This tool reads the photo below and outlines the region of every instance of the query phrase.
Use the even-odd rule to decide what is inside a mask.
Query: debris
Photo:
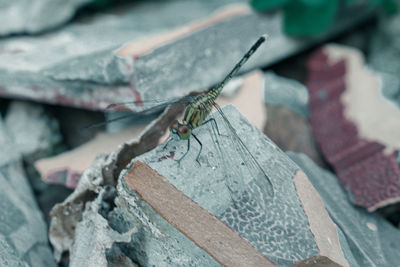
[[[283,77],[277,75],[271,71],[264,73],[265,85],[264,102],[267,104],[273,105],[275,106],[282,105],[290,109],[305,118],[308,118],[309,114],[309,110],[308,106],[309,96],[307,88],[302,84],[296,80]]]
[[[92,1],[89,0],[71,0],[67,1],[41,0],[28,1],[24,0],[16,0],[11,2],[5,1],[1,1],[0,6],[0,25],[3,25],[0,29],[0,36],[15,34],[34,34],[55,28],[66,22],[72,18],[78,8]],[[17,49],[14,53],[18,53]]]
[[[309,111],[308,104],[309,96],[307,88],[299,82],[293,79],[286,78],[279,76],[272,72],[268,72],[264,73],[265,83],[264,101],[267,105],[268,120],[264,131],[271,140],[275,143],[284,151],[292,151],[306,154],[313,159],[316,163],[322,167],[326,166],[321,154],[317,148],[314,138],[312,134],[311,127],[307,119],[309,115]]]
[[[183,96],[189,93],[211,87],[220,80],[254,40],[264,33],[270,34],[267,45],[258,51],[258,57],[250,60],[243,70],[245,72],[260,66],[264,67],[289,56],[366,19],[371,16],[370,12],[351,9],[351,16],[343,15],[333,29],[325,35],[311,39],[295,39],[287,37],[281,30],[282,13],[260,14],[250,10],[247,5],[226,6],[232,2],[230,0],[214,2],[197,1],[189,3],[179,1],[157,2],[146,2],[132,5],[120,16],[105,14],[96,16],[88,23],[74,23],[45,35],[35,36],[14,36],[0,41],[0,95],[7,97],[26,98],[44,102],[96,110],[104,110],[110,103],[132,100],[154,100],[154,95],[160,100]],[[190,11],[190,16],[174,16],[178,13],[184,14]],[[158,23],[154,23],[153,17],[158,17]],[[227,50],[231,56],[225,56]],[[234,3],[244,3],[238,0]]]
[[[40,173],[43,180],[48,183],[61,184],[65,185],[66,187],[75,189],[83,172],[90,167],[95,157],[100,154],[109,153],[115,150],[120,144],[138,137],[144,129],[144,125],[137,127],[132,127],[117,133],[99,133],[94,139],[79,147],[50,158],[44,158],[35,162],[35,166]]]
[[[237,93],[233,95],[228,97],[223,94],[227,88],[223,90],[220,97],[218,97],[216,102],[221,106],[225,106],[229,103],[235,106],[251,123],[257,127],[257,129],[262,130],[264,127],[266,119],[266,113],[265,106],[262,102],[262,97],[263,89],[262,87],[264,83],[262,73],[261,71],[254,71],[240,77],[243,82]],[[247,104],[252,102],[252,105]]]
[[[0,154],[0,206],[1,211],[0,222],[0,252],[1,250],[0,262],[0,266],[56,266],[56,265],[51,255],[51,251],[48,245],[46,227],[41,213],[36,204],[34,197],[23,168],[21,150],[15,142],[0,116],[0,146],[3,150]]]
[[[351,201],[372,211],[400,200],[400,168],[397,157],[400,146],[399,140],[400,132],[400,109],[395,103],[384,98],[381,92],[386,90],[380,88],[386,84],[381,82],[379,74],[365,68],[363,56],[358,50],[338,45],[328,45],[316,52],[309,60],[309,77],[307,85],[310,91],[310,106],[311,114],[310,119],[314,134],[326,158],[333,166],[339,178],[341,184],[348,193]]]
[[[260,164],[273,182],[274,196],[269,196],[265,177],[256,176],[245,166],[250,162],[243,161],[223,129],[217,145],[207,126],[199,127],[195,133],[204,145],[200,158],[200,167],[195,160],[199,147],[191,146],[188,154],[180,164],[161,155],[173,153],[175,159],[179,159],[186,150],[186,142],[172,141],[168,148],[163,150],[162,146],[136,158],[135,162],[142,161],[168,180],[175,188],[177,194],[184,194],[200,206],[253,245],[261,253],[278,266],[287,266],[314,257],[318,258],[317,262],[326,256],[329,262],[348,266],[340,248],[335,225],[331,221],[319,197],[301,170],[272,143],[231,106],[226,106],[223,110],[249,150],[256,156]],[[145,185],[137,193],[128,187],[134,183],[131,179],[144,175],[156,175],[151,171],[136,173],[134,168],[123,172],[118,186],[117,209],[131,225],[139,229],[137,234],[132,237],[130,255],[140,264],[150,265],[160,263],[176,265],[185,262],[192,265],[217,265],[206,252],[211,247],[198,247],[200,241],[186,232],[187,220],[184,215],[173,216],[167,212],[169,208],[182,212],[187,207],[164,206],[170,202],[164,201],[157,202],[156,197],[149,201],[142,195],[148,190],[153,190],[150,185]],[[210,115],[216,119],[218,124],[223,125],[218,113]],[[183,201],[175,205],[185,205]],[[137,246],[144,242],[147,246]],[[215,150],[218,145],[222,150]],[[206,228],[200,230],[207,232]]]
[[[336,176],[329,172],[320,168],[305,155],[288,152],[288,156],[299,165],[306,174],[308,178],[321,197],[332,220],[337,225],[340,243],[340,245],[345,253],[345,256],[351,266],[394,266],[398,265],[400,257],[399,253],[400,249],[400,231],[394,227],[377,213],[370,213],[363,209],[355,207],[347,200],[346,191],[341,188]]]
[[[85,210],[86,204],[91,202],[98,198],[104,187],[110,186],[115,187],[117,183],[120,172],[134,157],[143,153],[155,147],[167,128],[169,124],[176,116],[176,114],[184,110],[179,105],[165,110],[161,116],[150,124],[140,136],[132,140],[128,140],[122,144],[111,154],[102,154],[97,156],[93,161],[92,165],[83,173],[75,190],[64,202],[55,205],[50,214],[52,219],[50,224],[49,237],[54,249],[54,255],[57,261],[59,261],[63,252],[67,251],[71,252],[74,241],[77,237],[75,231],[79,222],[83,220],[83,214]],[[115,261],[115,255],[108,255],[111,261]],[[116,221],[117,227],[122,227],[120,221]],[[74,253],[71,253],[70,260],[74,257]],[[105,202],[102,201],[97,203],[100,205]],[[118,249],[112,249],[112,251],[118,251]],[[123,257],[116,258],[123,260]],[[118,216],[117,219],[122,220]]]

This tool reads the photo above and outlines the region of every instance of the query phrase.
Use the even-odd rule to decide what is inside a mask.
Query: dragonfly
[[[186,104],[182,123],[175,119],[169,126],[170,135],[163,147],[165,149],[171,140],[187,140],[187,149],[181,158],[177,160],[179,164],[190,151],[190,141],[192,136],[199,145],[200,149],[195,160],[200,164],[199,159],[202,151],[203,145],[199,138],[193,132],[194,129],[208,123],[212,123],[220,136],[221,134],[214,118],[207,118],[213,107],[215,107],[232,135],[232,139],[238,144],[241,157],[244,161],[248,163],[251,169],[257,169],[254,172],[260,173],[264,176],[272,190],[273,195],[273,188],[272,183],[269,177],[264,171],[254,156],[241,139],[234,128],[231,124],[219,105],[215,102],[225,85],[237,74],[240,69],[267,38],[266,33],[259,38],[243,56],[240,60],[221,82],[206,92],[195,96],[191,95],[178,99],[163,102],[152,107],[141,111],[111,119],[101,124],[119,120],[136,115],[142,115],[151,114],[162,110],[168,106],[176,104]],[[122,105],[131,104],[143,104],[144,101],[130,101],[128,102],[122,102],[109,105],[106,109],[112,109]]]

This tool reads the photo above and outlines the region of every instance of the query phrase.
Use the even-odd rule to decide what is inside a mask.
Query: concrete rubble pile
[[[117,8],[72,19],[89,1],[32,1],[34,8],[25,17],[20,15],[26,3],[21,0],[12,4],[0,4],[0,21],[7,20],[0,34],[0,75],[0,207],[0,266],[332,266],[397,266],[400,260],[399,202],[400,190],[399,98],[400,82],[394,70],[400,67],[391,57],[398,58],[398,15],[381,24],[365,59],[362,50],[344,45],[326,44],[307,50],[375,16],[372,10],[357,3],[341,10],[337,23],[325,34],[312,38],[292,38],[283,33],[281,11],[258,13],[244,1],[149,1],[130,3]],[[223,108],[208,115],[216,121],[196,128],[192,133],[201,141],[166,140],[168,125],[182,114],[185,105],[161,105],[165,101],[203,92],[222,80],[252,43],[263,33],[268,33],[268,39],[224,90],[217,101]],[[106,119],[110,120],[148,108],[148,112],[98,128],[80,129]],[[291,68],[296,59],[304,65],[295,66],[297,81],[282,74],[282,65]],[[380,55],[382,47],[390,36],[397,36]],[[129,101],[112,111],[110,104]],[[288,58],[300,54],[300,59]],[[384,64],[391,61],[393,68]]]

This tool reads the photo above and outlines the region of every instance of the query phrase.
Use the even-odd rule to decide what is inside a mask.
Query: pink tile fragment
[[[339,178],[340,183],[349,193],[354,204],[364,207],[371,211],[388,204],[400,201],[400,164],[396,159],[399,151],[388,153],[384,151],[386,147],[380,143],[360,137],[357,125],[347,119],[344,114],[346,107],[341,98],[347,87],[345,74],[347,70],[346,59],[334,62],[329,60],[329,55],[326,49],[322,48],[314,53],[308,60],[308,79],[307,84],[310,94],[310,122],[316,139],[325,157],[333,167]]]

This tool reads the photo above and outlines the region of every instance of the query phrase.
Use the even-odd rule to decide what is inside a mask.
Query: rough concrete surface
[[[1,117],[0,118],[0,146],[2,150],[0,154],[0,206],[1,211],[0,216],[0,266],[56,266],[49,247],[48,243],[46,227],[42,215],[37,206],[33,194],[26,177],[22,163],[22,155],[19,151],[18,145],[14,141]]]
[[[32,34],[38,33],[47,30],[52,29],[66,22],[72,18],[78,8],[90,2],[90,0],[16,0],[12,1],[2,0],[0,3],[0,25],[2,25],[0,29],[0,36],[4,36],[12,34],[23,34],[27,33]]]
[[[0,94],[4,96],[26,98],[52,103],[98,110],[104,109],[110,103],[130,100],[162,100],[185,95],[193,91],[204,90],[220,81],[249,47],[262,34],[267,33],[271,36],[268,41],[246,65],[242,71],[247,71],[256,67],[266,66],[300,51],[367,18],[371,14],[366,10],[345,10],[335,27],[325,35],[312,39],[297,39],[286,36],[281,29],[282,14],[278,12],[263,14],[250,11],[247,5],[233,6],[229,4],[246,2],[237,0],[212,2],[206,1],[185,2],[179,1],[158,2],[143,2],[126,9],[124,15],[102,14],[94,17],[87,23],[75,22],[63,28],[47,34],[38,36],[15,36],[0,41]],[[186,16],[174,16],[178,13]],[[131,109],[139,109],[136,105]]]
[[[335,175],[319,167],[305,155],[288,152],[289,157],[304,170],[312,184],[321,197],[331,218],[338,228],[340,244],[351,267],[352,266],[397,266],[400,260],[400,242],[400,230],[395,228],[377,213],[370,213],[363,209],[353,206],[347,199],[346,192],[340,186]]]
[[[187,149],[187,141],[171,141],[165,150],[161,146],[135,159],[142,161],[168,179],[175,187],[211,213],[248,241],[278,266],[289,266],[293,263],[323,254],[309,226],[309,220],[319,220],[322,216],[329,221],[329,215],[307,216],[304,211],[293,181],[298,167],[290,160],[267,138],[252,126],[231,106],[227,106],[223,110],[245,144],[257,159],[265,172],[270,177],[273,186],[268,183],[265,177],[250,160],[250,155],[236,147],[229,136],[230,134],[218,114],[213,114],[221,130],[222,136],[217,136],[216,132],[206,125],[199,127],[194,132],[204,145],[200,158],[200,166],[195,160],[200,146],[192,139],[190,151],[180,164],[172,159],[179,159]],[[196,265],[214,265],[209,256],[175,228],[170,225],[146,203],[127,186],[123,179],[119,179],[117,205],[119,210],[129,222],[139,228],[138,234],[132,240],[130,255],[140,264],[149,265],[154,264],[165,266],[184,262]],[[331,258],[331,262],[337,261],[343,265],[347,265],[341,250],[335,250],[338,256]],[[318,196],[315,192],[308,195],[309,200],[315,201],[312,196]],[[127,175],[125,170],[120,177]],[[137,246],[144,242],[146,246]],[[332,227],[334,234],[337,228]],[[331,238],[336,239],[336,233]],[[273,187],[273,196],[270,191]]]

